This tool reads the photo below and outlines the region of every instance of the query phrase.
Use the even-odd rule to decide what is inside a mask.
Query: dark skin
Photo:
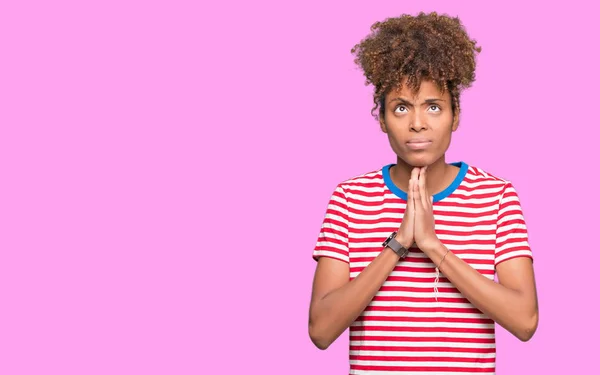
[[[428,174],[427,186],[429,191],[435,194],[440,192],[449,186],[459,172],[459,168],[445,163],[445,153],[451,143],[451,134],[458,129],[458,113],[453,113],[451,103],[452,98],[447,90],[443,95],[432,81],[423,81],[419,93],[415,94],[404,85],[403,90],[394,90],[387,94],[385,100],[385,112],[380,121],[381,128],[388,136],[392,149],[397,156],[397,164],[391,168],[390,174],[394,184],[404,191],[408,191],[408,184],[413,168],[427,166]],[[431,140],[430,144],[421,149],[410,148],[406,142],[420,138]]]
[[[452,112],[449,92],[442,94],[435,84],[424,80],[418,92],[414,92],[404,85],[402,89],[388,93],[385,99],[386,109],[381,122],[382,130],[388,134],[391,146],[399,159],[391,173],[393,182],[407,193],[407,207],[396,239],[407,247],[414,242],[436,265],[440,265],[442,258],[446,255],[440,270],[461,293],[477,308],[522,341],[530,340],[537,328],[538,320],[538,302],[532,263],[529,258],[514,258],[501,263],[496,268],[499,284],[489,279],[447,249],[436,236],[433,210],[432,195],[441,191],[451,184],[458,172],[457,168],[445,163],[445,153],[450,144],[451,135],[458,127],[458,114]],[[364,310],[398,263],[399,257],[390,248],[385,248],[357,277],[349,282],[349,264],[330,258],[320,258],[315,273],[309,316],[309,334],[314,344],[321,349],[325,349],[341,335]],[[413,143],[420,138],[423,142]]]

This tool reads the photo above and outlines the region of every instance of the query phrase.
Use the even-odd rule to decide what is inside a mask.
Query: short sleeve
[[[504,191],[500,199],[497,223],[495,257],[495,266],[507,260],[519,257],[528,257],[533,259],[532,252],[529,245],[527,229],[519,198],[513,185],[509,182],[505,187]]]
[[[321,257],[328,257],[340,260],[349,263],[348,230],[348,208],[345,193],[341,185],[338,185],[334,191],[329,201],[324,218],[313,254],[313,259],[317,260]]]

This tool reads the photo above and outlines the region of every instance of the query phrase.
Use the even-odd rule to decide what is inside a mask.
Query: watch
[[[410,250],[398,242],[395,238],[397,232],[393,232],[383,243],[382,245],[385,249],[385,247],[389,247],[391,249],[399,256],[401,260],[405,258],[408,254]]]

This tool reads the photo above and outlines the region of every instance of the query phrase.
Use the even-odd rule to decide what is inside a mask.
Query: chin
[[[432,157],[426,154],[416,155],[403,155],[402,156],[398,155],[400,159],[404,161],[404,162],[412,167],[418,167],[418,168],[427,166],[433,164],[437,159]]]

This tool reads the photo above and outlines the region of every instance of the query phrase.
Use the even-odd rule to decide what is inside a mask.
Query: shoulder
[[[510,180],[477,166],[469,165],[468,171],[464,181],[473,188],[489,189],[490,193],[495,192],[503,196],[505,192],[509,190],[514,191],[514,186]]]
[[[381,187],[383,184],[383,171],[385,166],[370,171],[354,175],[342,181],[338,184],[337,188],[344,191],[360,189]]]
[[[332,199],[335,199],[342,203],[359,203],[370,199],[374,196],[381,195],[384,191],[384,186],[383,171],[385,166],[380,168],[371,170],[370,171],[354,175],[338,182],[334,189]]]

